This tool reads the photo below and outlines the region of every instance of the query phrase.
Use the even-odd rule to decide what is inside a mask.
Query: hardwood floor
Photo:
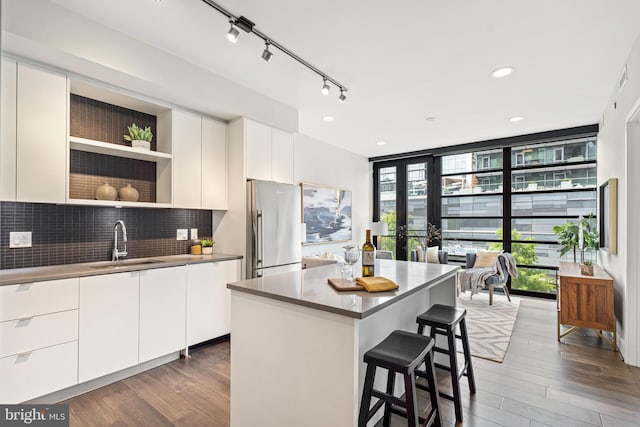
[[[473,358],[478,392],[470,397],[464,378],[462,383],[464,420],[459,426],[506,426],[510,427],[573,426],[629,427],[640,425],[640,369],[627,366],[593,332],[582,330],[568,336],[561,345],[556,340],[555,301],[522,298],[518,317],[504,364]],[[70,404],[71,426],[229,426],[229,400],[230,345],[228,341],[193,350],[191,359],[177,361],[63,402]],[[444,426],[456,426],[452,403],[441,398]],[[392,426],[406,426],[405,419],[393,416]],[[442,375],[441,387],[447,388],[446,377]],[[420,395],[420,402],[426,402],[426,396]]]

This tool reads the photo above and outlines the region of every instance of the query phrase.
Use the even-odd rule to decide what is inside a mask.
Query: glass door
[[[389,235],[381,237],[378,249],[393,251],[394,259],[407,260],[411,258],[411,252],[420,246],[424,249],[426,245],[425,241],[427,226],[430,221],[431,207],[428,202],[431,189],[429,176],[433,173],[431,157],[426,156],[418,159],[392,161],[374,165],[375,186],[374,191],[374,219],[388,223]]]

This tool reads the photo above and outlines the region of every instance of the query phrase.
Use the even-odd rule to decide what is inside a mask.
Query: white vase
[[[119,192],[119,197],[121,201],[126,201],[137,202],[139,198],[139,193],[135,188],[130,185],[132,184],[127,184],[127,186],[120,189]]]
[[[141,140],[132,140],[132,147],[135,148],[146,150],[150,150],[151,145],[150,142]]]
[[[202,254],[206,255],[210,255],[213,254],[213,247],[202,247]]]
[[[102,200],[115,201],[118,194],[115,188],[111,186],[107,181],[104,184],[97,187],[96,189],[95,196],[97,200]]]

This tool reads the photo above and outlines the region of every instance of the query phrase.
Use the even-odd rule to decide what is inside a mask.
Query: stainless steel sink
[[[134,260],[116,261],[104,264],[92,266],[89,268],[98,269],[113,269],[129,267],[134,266],[143,266],[145,265],[162,263],[165,261],[150,259],[144,260]]]

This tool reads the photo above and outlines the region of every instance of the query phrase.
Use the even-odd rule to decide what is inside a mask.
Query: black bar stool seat
[[[358,422],[358,427],[365,427],[367,423],[384,404],[384,411],[383,425],[388,427],[390,420],[390,414],[394,413],[406,417],[410,427],[416,427],[422,423],[426,426],[441,426],[439,405],[437,397],[437,388],[433,363],[433,351],[435,340],[429,337],[405,331],[396,330],[376,346],[365,353],[364,358],[367,368]],[[416,377],[426,378],[429,386],[434,392],[430,393],[431,409],[427,417],[423,418],[418,415],[416,393]],[[386,392],[374,389],[375,372],[378,367],[388,369]],[[405,400],[398,398],[393,395],[396,373],[403,375],[405,387]],[[379,399],[371,409],[370,405],[372,396]],[[425,371],[416,369],[425,363]]]
[[[475,394],[476,388],[470,352],[465,318],[467,310],[445,305],[435,304],[428,310],[417,317],[418,333],[422,335],[426,326],[430,326],[430,337],[435,340],[437,334],[446,336],[448,345],[446,349],[434,345],[433,351],[449,355],[449,366],[434,362],[435,367],[451,372],[452,395],[440,391],[438,395],[454,402],[456,420],[460,423],[463,419],[459,381],[462,376],[467,376],[470,393]],[[464,356],[464,365],[458,370],[456,339],[460,339],[462,343]],[[429,390],[429,388],[418,383],[419,388]],[[456,334],[456,329],[459,325],[460,335]]]

